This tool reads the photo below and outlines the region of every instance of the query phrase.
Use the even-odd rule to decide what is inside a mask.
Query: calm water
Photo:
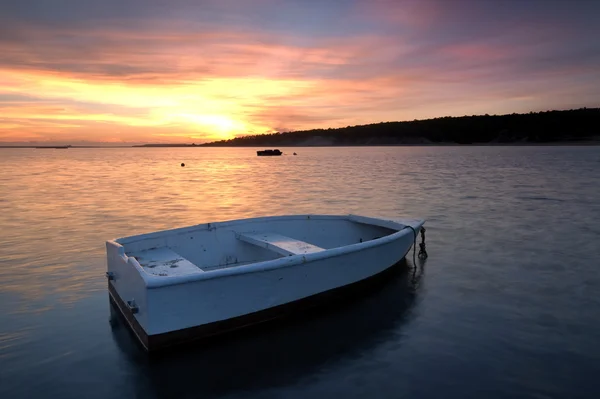
[[[0,398],[207,398],[211,397],[276,398],[400,398],[517,398],[599,398],[600,390],[600,147],[398,147],[394,148],[299,148],[297,156],[257,158],[253,149],[72,149],[66,150],[0,149]],[[106,289],[104,240],[116,237],[199,223],[245,217],[291,213],[353,213],[426,218],[429,259],[413,271],[412,261],[381,288],[339,307],[149,360],[141,351],[118,318],[112,317]]]

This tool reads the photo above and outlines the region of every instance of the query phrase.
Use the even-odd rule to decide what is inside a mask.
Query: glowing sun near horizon
[[[185,112],[183,113],[177,113],[172,116],[180,121],[203,130],[203,133],[208,133],[210,138],[222,140],[234,138],[236,134],[243,132],[246,127],[244,123],[223,115],[197,114]],[[203,136],[204,139],[207,136]]]

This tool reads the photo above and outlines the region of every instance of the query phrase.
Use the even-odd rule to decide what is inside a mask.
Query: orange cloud
[[[311,75],[311,69],[327,70],[346,63],[353,55],[353,48],[346,46],[338,49],[325,47],[302,48],[277,44],[260,44],[255,37],[243,42],[240,37],[227,33],[221,36],[206,34],[185,37],[178,47],[170,48],[162,54],[159,50],[172,45],[182,35],[171,35],[143,37],[143,41],[154,41],[152,46],[141,46],[136,51],[130,47],[97,45],[82,62],[80,56],[65,49],[51,58],[29,56],[21,61],[27,68],[16,68],[19,52],[10,46],[4,50],[13,57],[2,69],[2,94],[26,96],[34,99],[24,104],[2,107],[4,118],[0,122],[0,140],[12,140],[17,129],[25,131],[37,128],[46,121],[70,121],[62,127],[89,131],[92,126],[102,122],[122,125],[121,134],[130,134],[131,127],[148,127],[148,138],[153,138],[153,128],[171,128],[176,138],[202,138],[206,140],[226,138],[250,132],[259,133],[281,128],[280,118],[252,118],[254,108],[258,105],[269,107],[272,100],[290,103],[303,98],[321,82]],[[202,49],[202,54],[192,54],[189,40],[210,40]],[[55,104],[68,103],[87,105],[86,111],[70,106],[34,104],[42,101],[51,101]],[[161,63],[163,56],[176,61],[174,66],[166,67],[166,61]],[[94,108],[111,106],[112,112],[97,112]],[[115,40],[120,37],[111,32],[101,38]],[[40,122],[33,125],[21,123],[26,120]],[[133,39],[130,33],[123,33],[126,38]],[[184,131],[188,136],[175,134]],[[151,65],[156,65],[154,74]]]

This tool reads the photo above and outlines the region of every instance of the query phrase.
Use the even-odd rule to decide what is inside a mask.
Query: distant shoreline
[[[231,144],[215,145],[191,145],[187,144],[173,145],[170,144],[166,145],[155,144],[139,145],[132,146],[132,148],[264,148],[275,148],[278,146],[282,148],[324,148],[347,147],[450,147],[454,146],[461,147],[469,147],[486,146],[484,147],[501,146],[596,146],[600,145],[600,139],[592,139],[594,140],[543,142],[538,143],[528,142],[490,143],[473,143],[469,144],[451,143],[419,143],[411,144],[407,143],[389,144],[358,144],[354,145],[350,144],[312,145],[296,144],[274,145],[235,145]]]
[[[505,143],[474,143],[470,144],[448,143],[430,143],[408,144],[379,144],[369,145],[361,144],[353,145],[349,144],[339,145],[304,145],[300,144],[296,145],[290,144],[279,146],[281,148],[326,148],[361,147],[365,148],[374,147],[512,147],[555,146],[600,146],[600,138],[595,140],[577,141],[563,141],[540,143],[523,142]],[[109,148],[205,148],[258,148],[269,147],[276,148],[277,146],[239,145],[214,145],[208,146],[200,145],[178,144],[149,144],[147,145],[117,146],[73,146],[69,149]],[[9,146],[0,146],[0,149],[14,149],[18,148],[23,149],[40,149],[39,146]],[[55,148],[45,148],[49,150]]]
[[[44,149],[65,149],[63,148],[55,148],[58,147],[63,147],[59,145],[53,146],[55,145],[0,145],[0,148],[21,148]],[[70,146],[69,149],[86,148],[131,148],[135,146],[129,145],[114,146],[102,145],[94,145],[80,146],[74,145],[76,146]]]
[[[395,122],[384,122],[335,128],[269,133],[238,137],[231,139],[205,143],[155,143],[120,145],[109,145],[101,142],[97,145],[71,145],[67,143],[55,144],[44,142],[34,144],[0,145],[0,148],[46,148],[50,147],[89,148],[134,148],[245,147],[259,148],[330,147],[435,146],[591,146],[600,145],[600,108],[582,108],[574,110],[550,111],[500,115],[479,115],[455,117],[444,117],[422,120]]]
[[[478,115],[455,117],[444,117],[422,120],[395,122],[385,122],[336,128],[318,129],[237,137],[233,139],[201,144],[201,146],[280,147],[311,146],[384,146],[477,145],[596,145],[600,138],[600,108],[583,108],[574,110],[550,111],[500,115]]]

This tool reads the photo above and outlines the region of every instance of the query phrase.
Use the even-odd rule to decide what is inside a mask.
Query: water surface
[[[0,149],[0,398],[58,397],[63,398],[175,398],[242,397],[246,398],[365,397],[600,398],[600,218],[600,147],[382,147],[378,148],[308,148],[282,149],[299,156],[259,157],[250,148],[152,148],[42,150],[28,149]],[[295,213],[355,213],[375,216],[420,217],[427,219],[428,260],[413,266],[412,259],[382,287],[346,304],[293,320],[153,359],[142,353],[118,318],[112,317],[106,289],[104,241],[112,238],[211,221]]]

